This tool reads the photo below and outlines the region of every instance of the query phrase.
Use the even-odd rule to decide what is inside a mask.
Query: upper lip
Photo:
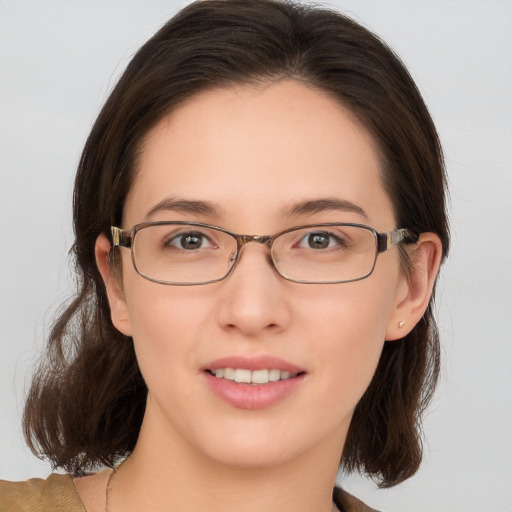
[[[223,368],[246,369],[250,370],[273,369],[278,369],[282,371],[287,371],[293,374],[304,373],[305,370],[281,358],[267,355],[260,356],[251,357],[239,356],[230,356],[217,359],[205,365],[201,371],[212,370]]]

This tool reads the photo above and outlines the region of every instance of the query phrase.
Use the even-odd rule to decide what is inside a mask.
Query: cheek
[[[353,345],[362,350],[383,342],[388,319],[394,306],[394,295],[390,287],[382,287],[378,289],[368,280],[343,284],[333,293],[322,294],[309,303],[314,305],[314,313],[307,317],[313,328],[319,332],[324,331],[329,338],[336,337],[343,346]]]
[[[313,355],[318,357],[317,365],[323,367],[324,383],[326,389],[331,386],[338,390],[343,390],[345,405],[354,406],[367,388],[376,369],[384,343],[388,319],[393,307],[394,296],[391,286],[384,286],[378,289],[372,285],[371,279],[359,282],[342,284],[336,293],[327,293],[313,301],[315,309],[310,311],[304,326],[310,333],[315,345],[311,351]]]
[[[172,370],[173,375],[189,368],[194,364],[194,354],[197,349],[198,335],[204,328],[204,324],[207,313],[204,303],[200,296],[191,297],[190,290],[176,287],[169,287],[139,279],[135,286],[129,287],[126,291],[128,306],[132,327],[132,334],[139,363],[143,375],[150,378],[161,375],[162,371]]]
[[[197,287],[168,286],[146,280],[131,271],[129,276],[125,276],[124,287],[128,310],[134,333],[133,336],[151,340],[156,343],[185,335],[199,326],[205,314],[207,302],[203,291]]]

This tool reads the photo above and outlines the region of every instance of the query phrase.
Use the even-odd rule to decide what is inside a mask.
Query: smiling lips
[[[208,386],[214,394],[225,402],[239,409],[260,409],[274,405],[295,391],[303,381],[306,373],[299,368],[285,361],[279,359],[266,357],[251,359],[240,358],[226,358],[212,363],[205,368],[203,373],[206,377]]]

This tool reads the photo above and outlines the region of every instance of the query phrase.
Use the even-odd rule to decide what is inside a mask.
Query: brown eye
[[[201,249],[212,246],[208,238],[203,234],[199,232],[190,232],[188,233],[181,233],[170,238],[165,242],[165,246],[170,246],[179,249],[190,251]]]
[[[307,243],[310,248],[317,249],[323,249],[329,247],[330,237],[328,234],[322,233],[315,233],[308,235]]]
[[[301,248],[317,250],[326,249],[336,247],[342,247],[346,245],[343,239],[333,233],[325,231],[316,231],[305,234],[305,235],[298,244]]]
[[[191,250],[195,249],[199,249],[201,247],[203,238],[201,235],[187,235],[180,237],[180,244],[183,249]]]

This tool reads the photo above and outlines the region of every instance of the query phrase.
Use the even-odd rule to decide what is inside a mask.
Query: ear
[[[412,265],[409,275],[404,275],[402,283],[398,286],[397,295],[397,303],[389,319],[386,331],[386,340],[390,341],[403,338],[413,329],[423,316],[430,300],[442,258],[442,244],[439,236],[434,233],[422,233],[417,242],[410,251],[410,257]]]
[[[110,263],[110,255],[111,245],[109,240],[104,234],[100,234],[96,240],[95,247],[95,253],[96,263],[104,282],[110,307],[112,323],[120,332],[127,336],[131,336],[132,331],[130,318],[124,294],[120,280],[120,276],[117,276],[113,270]]]

